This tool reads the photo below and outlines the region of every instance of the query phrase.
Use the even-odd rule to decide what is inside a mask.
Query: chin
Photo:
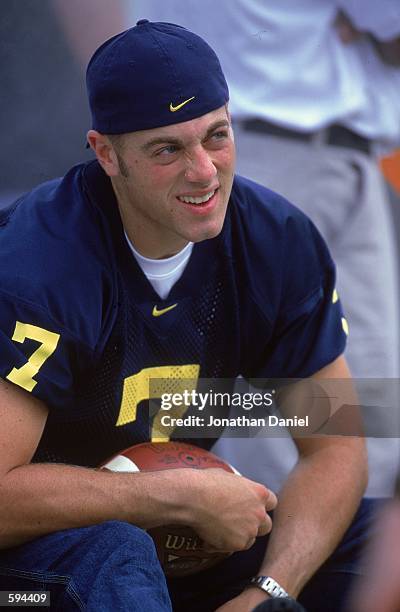
[[[214,227],[204,228],[202,231],[196,232],[196,234],[190,237],[189,240],[195,243],[202,242],[202,241],[212,239],[218,236],[222,232],[223,223],[220,223],[213,226]]]

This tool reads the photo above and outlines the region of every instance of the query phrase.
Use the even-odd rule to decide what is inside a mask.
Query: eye
[[[178,150],[178,147],[175,145],[167,145],[156,151],[155,154],[157,156],[167,156],[175,154]]]
[[[216,148],[224,147],[228,141],[229,139],[229,130],[225,128],[223,129],[219,129],[210,135],[207,141],[209,146]]]
[[[228,131],[224,129],[225,130],[220,130],[212,134],[211,138],[215,140],[220,140],[228,137]]]

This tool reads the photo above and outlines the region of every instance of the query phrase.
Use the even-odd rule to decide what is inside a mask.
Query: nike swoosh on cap
[[[175,106],[174,106],[171,101],[169,108],[169,109],[171,112],[175,112],[182,108],[185,105],[196,98],[193,95],[192,97]]]

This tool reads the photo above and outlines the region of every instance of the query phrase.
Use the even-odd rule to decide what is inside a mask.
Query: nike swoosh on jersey
[[[168,312],[173,309],[177,306],[177,303],[170,306],[160,310],[158,310],[156,304],[153,308],[152,314],[155,318],[156,317],[160,316]]]
[[[174,106],[171,101],[169,108],[169,109],[171,112],[175,112],[182,108],[185,105],[191,101],[195,99],[195,96],[192,97],[175,106]]]

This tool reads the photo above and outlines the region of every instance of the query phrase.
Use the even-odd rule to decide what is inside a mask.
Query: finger
[[[256,538],[250,538],[247,543],[245,547],[244,546],[244,550],[248,550],[249,549],[253,546],[256,541]]]
[[[278,503],[277,497],[276,496],[272,491],[268,490],[269,494],[265,504],[266,511],[270,511],[275,509]]]
[[[264,505],[267,511],[270,511],[275,509],[277,505],[278,501],[276,495],[269,489],[260,483],[256,483],[258,488],[258,494],[260,499]]]
[[[272,520],[266,513],[265,518],[261,524],[259,526],[258,530],[257,537],[266,535],[271,532],[272,526]]]

